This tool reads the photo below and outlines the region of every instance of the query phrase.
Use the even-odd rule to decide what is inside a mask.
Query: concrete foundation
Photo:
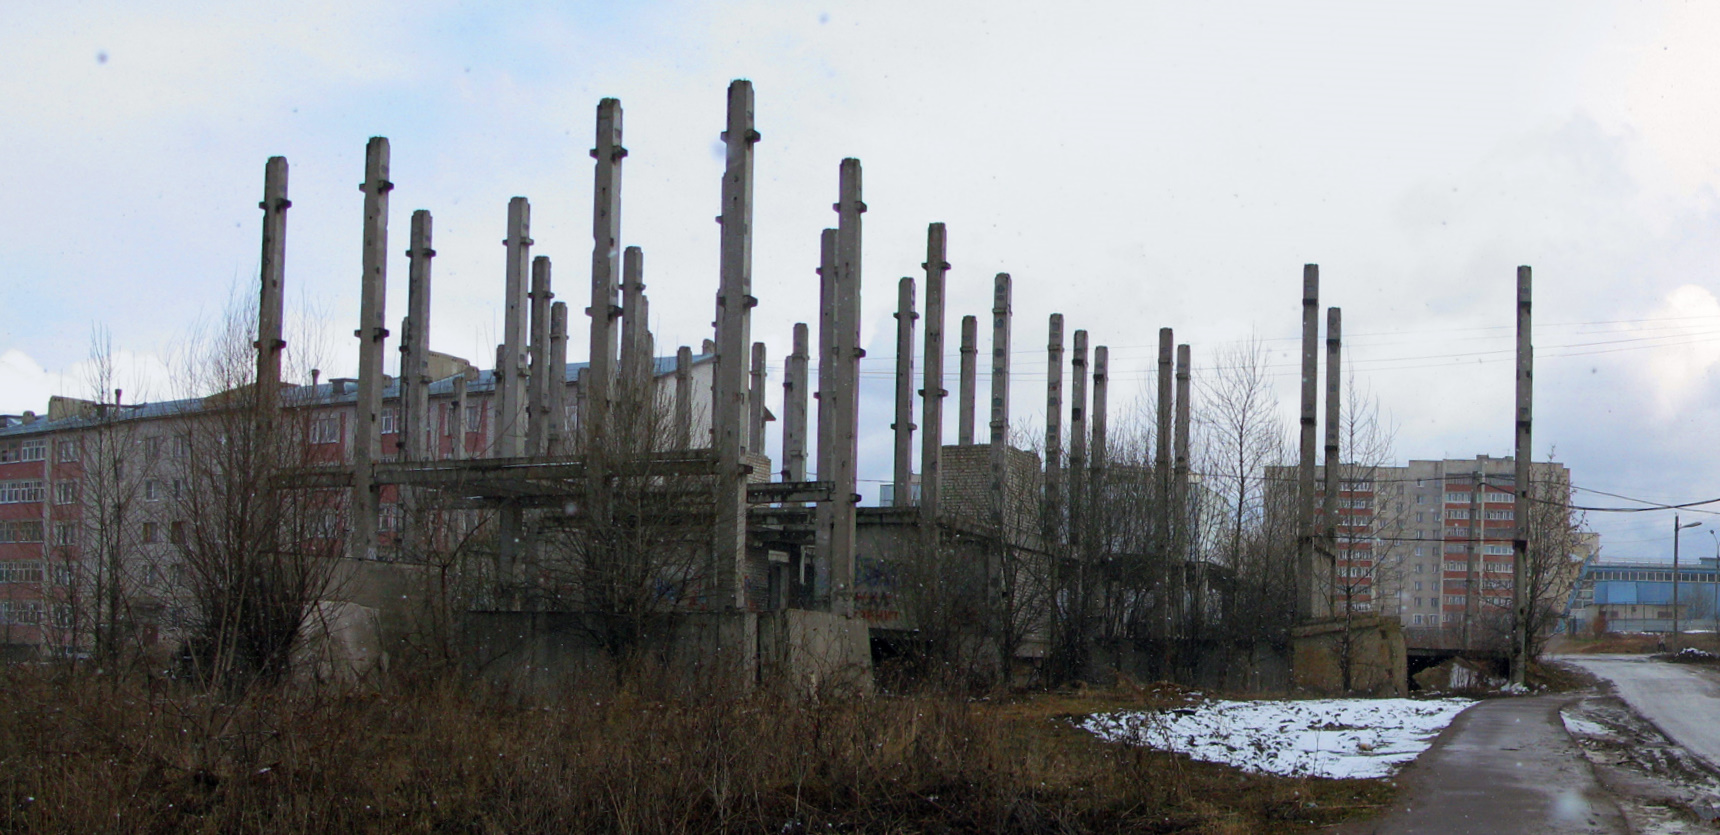
[[[1351,617],[1347,622],[1341,618],[1319,620],[1292,629],[1292,685],[1295,690],[1309,694],[1336,695],[1355,693],[1377,696],[1405,696],[1408,692],[1407,656],[1401,624],[1393,619],[1369,615]]]

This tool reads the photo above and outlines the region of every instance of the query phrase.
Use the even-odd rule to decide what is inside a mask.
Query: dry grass
[[[1096,710],[1171,704],[1182,698],[1173,688],[1141,688],[974,701],[955,697],[886,697],[819,703],[763,696],[676,702],[627,692],[524,700],[465,681],[391,686],[383,692],[264,692],[226,701],[159,682],[123,682],[16,667],[0,673],[0,829],[10,832],[1048,832],[1298,832],[1369,812],[1388,800],[1393,787],[1382,781],[1293,780],[1255,776],[1154,751],[1098,743],[1066,720]]]

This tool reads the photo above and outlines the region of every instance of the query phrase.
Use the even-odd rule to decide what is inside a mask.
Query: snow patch
[[[1092,715],[1077,725],[1105,740],[1186,753],[1195,759],[1231,765],[1250,772],[1332,778],[1384,778],[1416,758],[1458,714],[1475,702],[1468,699],[1449,698],[1434,700],[1388,699],[1342,699],[1263,701],[1206,700],[1190,707],[1161,712],[1131,711]]]

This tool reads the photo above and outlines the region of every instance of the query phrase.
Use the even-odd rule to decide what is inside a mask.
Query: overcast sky
[[[1324,303],[1344,307],[1348,360],[1398,424],[1398,459],[1511,454],[1514,268],[1532,264],[1537,280],[1536,457],[1557,453],[1579,486],[1648,499],[1685,501],[1720,496],[1717,261],[1720,257],[1720,5],[1615,3],[889,3],[223,3],[4,3],[0,18],[0,411],[43,410],[49,394],[81,395],[92,326],[111,330],[129,390],[152,400],[173,395],[162,365],[186,331],[253,287],[258,259],[263,163],[277,153],[292,163],[287,262],[288,303],[323,325],[325,375],[353,373],[365,138],[388,135],[393,149],[389,321],[404,312],[406,221],[416,207],[436,215],[434,348],[483,361],[498,342],[507,200],[532,199],[534,252],[555,258],[561,298],[582,311],[589,272],[593,115],[599,98],[617,96],[625,108],[624,243],[642,246],[659,347],[697,343],[708,334],[715,289],[724,89],[733,77],[754,80],[758,119],[754,333],[780,362],[794,321],[816,322],[818,230],[834,224],[838,161],[857,156],[865,165],[864,338],[869,349],[863,477],[886,479],[895,279],[920,273],[927,222],[949,224],[951,320],[988,311],[992,275],[1005,270],[1015,278],[1015,421],[1042,423],[1045,316],[1056,311],[1112,349],[1116,405],[1150,393],[1157,327],[1172,326],[1201,364],[1253,332],[1279,352],[1281,399],[1293,403],[1302,263],[1321,264]],[[1609,556],[1669,554],[1671,520],[1662,513],[1590,515]],[[1687,554],[1720,547],[1701,530],[1686,535]],[[584,345],[584,318],[574,316],[572,345]],[[1581,492],[1590,504],[1629,504]]]

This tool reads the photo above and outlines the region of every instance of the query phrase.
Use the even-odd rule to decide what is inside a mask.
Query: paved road
[[[1699,666],[1652,661],[1640,655],[1584,655],[1580,656],[1560,656],[1558,660],[1571,663],[1611,682],[1620,698],[1687,751],[1720,768],[1720,678],[1714,671]]]
[[[1485,700],[1460,714],[1429,750],[1401,774],[1406,788],[1391,812],[1377,820],[1350,825],[1340,831],[1354,835],[1460,835],[1467,833],[1570,833],[1624,835],[1628,829],[1616,805],[1597,783],[1589,766],[1564,729],[1558,710],[1572,695]]]

